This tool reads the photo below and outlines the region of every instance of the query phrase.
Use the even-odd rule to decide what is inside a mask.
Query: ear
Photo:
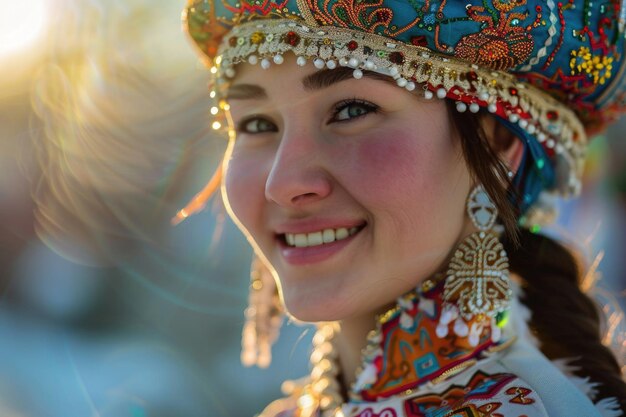
[[[516,173],[521,163],[524,152],[524,147],[522,141],[510,131],[494,117],[490,115],[487,115],[482,118],[481,123],[487,139],[490,145],[501,161],[506,164],[509,170]]]

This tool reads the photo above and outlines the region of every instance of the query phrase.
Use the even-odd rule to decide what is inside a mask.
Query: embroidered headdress
[[[317,68],[351,67],[358,79],[364,70],[375,71],[395,78],[398,86],[408,90],[423,89],[425,98],[439,97],[455,100],[458,111],[478,112],[482,108],[495,115],[525,143],[525,162],[516,179],[523,193],[523,210],[533,203],[542,189],[566,195],[576,194],[579,190],[587,138],[602,129],[626,109],[626,84],[624,75],[624,31],[626,12],[621,0],[594,1],[588,0],[477,0],[471,1],[431,0],[191,0],[184,12],[185,26],[215,77],[214,89],[217,95],[234,75],[236,65],[245,61],[265,68],[282,63],[284,54],[292,52],[301,66],[311,61]]]

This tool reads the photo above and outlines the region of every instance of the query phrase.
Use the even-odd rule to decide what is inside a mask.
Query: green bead
[[[536,164],[539,169],[543,169],[545,165],[545,161],[542,159],[538,159],[540,160],[537,160]]]
[[[499,327],[504,327],[508,321],[509,319],[509,313],[508,311],[509,310],[497,313],[495,317],[496,321],[496,325]]]

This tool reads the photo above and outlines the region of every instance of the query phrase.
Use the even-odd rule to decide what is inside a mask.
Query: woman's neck
[[[359,316],[340,321],[340,331],[337,335],[334,344],[338,353],[338,360],[341,370],[341,382],[346,391],[349,391],[356,378],[357,369],[362,365],[362,350],[366,347],[368,334],[376,328],[376,317],[393,307],[396,303],[392,303],[383,307],[378,310]]]

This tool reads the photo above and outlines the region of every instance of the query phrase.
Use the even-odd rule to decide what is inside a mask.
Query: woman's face
[[[264,70],[257,66],[241,65],[228,93],[228,101],[237,136],[228,149],[225,188],[228,211],[242,230],[275,270],[287,309],[296,318],[306,321],[342,320],[378,310],[443,267],[451,250],[467,230],[469,222],[464,215],[465,201],[470,189],[470,180],[459,142],[448,118],[445,103],[439,100],[430,101],[396,86],[391,78],[369,73],[357,81],[347,69],[318,71],[311,65],[299,67],[292,56],[286,56],[284,64]]]

